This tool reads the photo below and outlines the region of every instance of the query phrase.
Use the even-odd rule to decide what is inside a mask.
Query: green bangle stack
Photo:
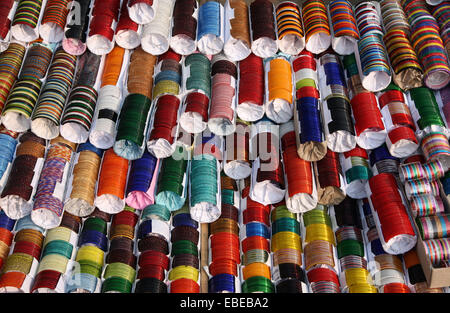
[[[185,196],[184,191],[186,182],[185,182],[187,163],[186,151],[182,146],[178,146],[174,155],[170,157],[163,159],[161,168],[158,179],[156,198],[156,203],[164,206],[171,211],[177,211],[185,204]]]
[[[152,219],[157,219],[165,221],[170,221],[171,211],[164,206],[159,204],[153,204],[144,208],[141,215],[141,220]]]
[[[433,92],[429,88],[423,87],[418,88],[413,88],[409,90],[411,98],[414,102],[415,106],[419,113],[420,117],[417,123],[420,129],[424,130],[423,129],[432,125],[437,125],[445,128],[445,124],[440,113],[439,107]]]
[[[337,244],[337,250],[338,258],[340,259],[346,256],[355,255],[362,257],[364,257],[365,253],[364,252],[364,246],[362,242],[358,240],[352,239],[347,239],[342,241]]]
[[[258,292],[267,293],[274,293],[275,289],[274,285],[273,284],[270,280],[265,277],[259,276],[253,276],[246,280],[242,285],[242,292],[245,293],[254,293]]]
[[[46,256],[46,255],[55,254],[59,254],[67,258],[67,259],[71,259],[72,254],[73,250],[73,245],[66,241],[62,240],[54,240],[50,242],[45,246],[45,247],[42,254],[42,258]]]
[[[185,62],[185,66],[190,68],[190,76],[186,80],[186,90],[200,90],[204,92],[208,98],[210,98],[211,88],[211,65],[209,59],[204,55],[200,53],[195,53],[186,57]]]
[[[127,280],[121,277],[110,277],[103,282],[101,289],[101,293],[113,292],[126,293],[131,293],[132,287],[132,283],[131,283]]]
[[[144,143],[146,126],[151,106],[151,100],[146,96],[139,94],[129,94],[125,99],[120,113],[117,131],[116,141],[114,145],[114,152],[119,156],[128,160],[135,160],[141,158],[144,152],[145,147]]]

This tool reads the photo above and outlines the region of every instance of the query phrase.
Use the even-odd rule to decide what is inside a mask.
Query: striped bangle
[[[59,123],[69,91],[71,87],[74,76],[77,57],[67,53],[60,47],[56,52],[49,70],[49,73],[38,102],[32,116],[31,128],[34,133],[40,137],[46,139],[51,139],[56,138],[59,134]]]
[[[9,93],[13,86],[18,76],[22,63],[23,59],[25,55],[25,48],[23,45],[16,43],[11,43],[6,51],[2,52],[0,55],[0,111],[2,111],[5,103],[8,97]]]
[[[279,4],[276,9],[276,17],[278,37],[279,43],[279,47],[282,52],[287,53],[293,55],[297,55],[304,49],[305,45],[304,34],[301,15],[299,7],[295,3],[286,1]]]
[[[12,23],[11,32],[14,37],[19,41],[30,42],[38,38],[39,36],[38,28],[37,28],[43,0],[20,0]]]
[[[356,42],[359,38],[358,28],[357,27],[352,6],[347,0],[334,0],[329,3],[328,10],[331,20],[333,33],[332,44],[333,49],[339,54],[346,55],[353,53]]]
[[[63,137],[74,142],[82,143],[87,141],[97,98],[97,92],[93,87],[89,86],[79,85],[72,90],[65,110],[61,122],[60,132]]]
[[[45,8],[41,23],[40,24],[39,31],[41,38],[48,42],[60,42],[64,37],[64,29],[66,24],[67,16],[69,12],[68,7],[70,0],[48,0]]]

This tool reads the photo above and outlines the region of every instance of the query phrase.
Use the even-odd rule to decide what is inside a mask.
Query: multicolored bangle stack
[[[272,281],[272,261],[269,256],[269,247],[271,240],[271,233],[269,227],[269,221],[270,205],[265,206],[259,203],[253,201],[247,196],[246,203],[246,208],[242,212],[242,219],[245,230],[245,237],[242,241],[243,263],[241,267],[242,275],[242,292],[251,292],[274,293],[274,285]]]
[[[346,197],[340,205],[334,206],[334,210],[337,226],[335,233],[337,244],[337,254],[340,266],[340,280],[342,291],[350,293],[377,293],[377,290],[373,283],[372,278],[367,266],[367,260],[365,254],[365,247],[362,232],[361,220],[353,217],[358,216],[356,200]]]
[[[12,252],[7,258],[3,267],[0,279],[0,292],[5,293],[30,293],[33,281],[35,279],[43,245],[45,230],[32,222],[30,214],[16,221],[15,230],[14,241],[11,247]]]
[[[199,293],[200,285],[200,280],[199,241],[200,235],[198,223],[190,218],[187,205],[185,207],[173,213],[172,224],[172,228],[170,238],[171,244],[171,268],[168,275],[168,279],[170,282],[170,293]]]
[[[383,38],[393,71],[393,79],[396,84],[405,90],[416,87],[422,87],[423,71],[415,51],[410,42],[411,30],[406,17],[399,0],[384,0],[380,3],[385,33]]]
[[[272,210],[270,215],[271,219],[272,240],[271,245],[271,250],[273,253],[272,278],[276,286],[276,293],[300,293],[307,292],[306,281],[306,276],[302,265],[302,242],[300,228],[300,223],[298,219],[298,215],[289,211],[283,201],[272,206]]]
[[[331,20],[332,28],[332,47],[335,52],[341,55],[347,55],[353,53],[357,44],[359,37],[358,29],[356,25],[356,20],[354,16],[353,8],[350,2],[346,0],[331,0],[328,5],[328,12]]]
[[[76,253],[76,249],[81,223],[81,219],[66,212],[65,212],[62,218],[60,226],[48,230],[43,245],[43,250],[41,260],[31,290],[32,293],[65,293],[66,278],[71,269]]]
[[[108,214],[103,213],[96,209],[88,218],[84,220],[83,225],[78,242],[78,248],[75,260],[78,265],[70,274],[66,284],[66,293],[99,293],[101,288],[101,277],[105,261],[105,254],[108,250],[108,237],[107,237],[111,216]]]
[[[135,228],[139,218],[134,209],[130,207],[126,207],[123,211],[113,216],[109,234],[110,242],[110,247],[105,259],[106,266],[103,275],[101,293],[131,293],[136,276],[137,257],[134,253],[134,240]]]
[[[327,207],[319,205],[318,207],[303,214],[302,219],[305,229],[305,237],[303,241],[303,247],[305,262],[305,266],[310,288],[312,293],[340,293],[340,285],[338,275],[336,260],[336,239],[333,231],[333,227]]]
[[[426,86],[434,90],[444,88],[450,81],[450,71],[448,58],[445,51],[442,40],[439,33],[439,26],[436,20],[429,11],[424,0],[401,0],[402,5],[411,27],[411,41],[424,70],[424,82]]]
[[[168,256],[169,252],[169,237],[170,221],[171,215],[169,210],[164,206],[153,204],[145,208],[142,212],[137,237],[138,263],[136,281],[134,293],[168,293],[167,280],[167,273],[169,269],[170,260]]]

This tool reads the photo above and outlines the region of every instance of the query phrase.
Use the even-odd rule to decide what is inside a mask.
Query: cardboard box
[[[423,270],[428,284],[429,288],[438,288],[450,286],[450,268],[434,268],[430,260],[425,251],[424,243],[420,235],[415,219],[414,220],[413,226],[417,235],[417,241],[416,250]],[[440,192],[440,196],[443,202],[445,208],[445,212],[448,213],[450,212],[450,206],[449,201],[446,196],[442,185],[440,181],[438,181]],[[411,214],[410,206],[408,206],[409,213]]]

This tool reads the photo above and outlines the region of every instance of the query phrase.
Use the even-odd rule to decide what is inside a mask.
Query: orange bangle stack
[[[129,161],[120,157],[114,152],[113,148],[110,148],[104,153],[98,182],[97,195],[94,203],[100,210],[110,214],[114,214],[123,210],[125,206],[125,193],[129,163]]]
[[[283,57],[279,57],[273,59],[266,63],[267,81],[266,80],[267,97],[265,110],[267,117],[277,123],[284,123],[290,121],[293,115],[293,93],[292,70],[289,61]]]
[[[101,87],[109,85],[116,85],[118,81],[120,75],[123,62],[124,55],[125,53],[125,49],[120,47],[116,45],[112,51],[106,56],[104,68],[101,80],[102,80]]]

